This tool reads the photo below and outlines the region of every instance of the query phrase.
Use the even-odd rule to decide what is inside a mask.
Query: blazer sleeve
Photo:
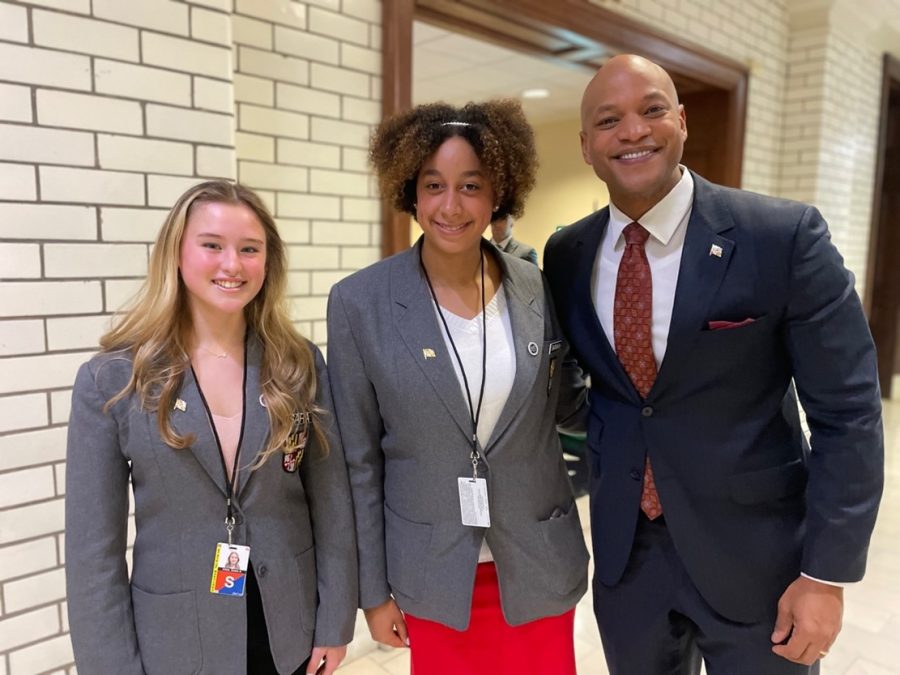
[[[113,673],[140,675],[144,672],[138,650],[125,554],[127,532],[129,463],[120,448],[119,426],[112,412],[104,412],[103,408],[108,397],[99,390],[92,362],[80,366],[74,387],[68,432],[66,477],[66,536],[65,540],[67,601],[72,644],[77,668],[84,675]]]
[[[314,347],[317,376],[317,405],[325,411],[325,426],[323,430],[329,446],[326,454],[319,448],[301,463],[301,474],[310,509],[316,550],[316,572],[319,602],[316,617],[314,644],[318,646],[336,646],[348,644],[352,640],[355,622],[358,596],[357,556],[352,503],[344,454],[334,417],[334,409],[329,378],[321,352]]]
[[[566,343],[565,348],[559,356],[561,375],[560,391],[556,411],[556,422],[559,428],[568,433],[585,433],[588,411],[588,389],[583,371]],[[545,300],[545,304],[549,312],[553,335],[562,337],[563,333],[557,317],[549,284],[546,277],[542,274]]]
[[[381,447],[383,424],[374,387],[367,374],[367,370],[338,284],[331,289],[327,310],[329,363],[337,419],[348,467],[357,530],[359,570],[359,606],[364,609],[375,607],[385,602],[390,596],[390,589],[387,581],[384,530],[384,460]]]
[[[807,523],[801,571],[814,578],[834,582],[853,582],[863,577],[867,552],[883,487],[883,435],[875,349],[851,274],[830,239],[824,218],[811,206],[803,214],[796,230],[791,263],[791,285],[785,323],[785,336],[797,389],[810,429],[809,481],[807,488]]]

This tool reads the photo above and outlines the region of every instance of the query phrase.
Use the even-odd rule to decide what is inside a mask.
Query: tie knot
[[[627,245],[638,245],[643,247],[650,235],[646,229],[637,222],[633,222],[624,227],[623,234],[626,244]]]

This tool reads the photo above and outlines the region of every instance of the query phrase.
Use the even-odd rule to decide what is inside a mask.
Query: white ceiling
[[[473,101],[504,97],[520,98],[522,91],[531,88],[545,88],[551,93],[547,99],[522,99],[523,109],[532,123],[577,117],[582,93],[593,73],[582,68],[570,68],[542,59],[416,21],[414,25],[413,81],[412,92],[414,104],[439,101],[460,105]]]

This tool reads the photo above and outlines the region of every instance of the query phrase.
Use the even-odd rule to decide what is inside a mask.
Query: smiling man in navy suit
[[[883,484],[883,439],[874,347],[853,281],[814,207],[713,185],[679,164],[687,132],[685,112],[668,73],[648,60],[626,54],[611,59],[588,84],[582,103],[581,153],[609,189],[610,205],[555,234],[546,245],[545,268],[559,316],[575,353],[592,376],[591,413],[588,430],[592,532],[595,562],[594,608],[611,674],[699,673],[702,658],[710,675],[814,674],[840,630],[844,585],[861,579]],[[794,385],[809,422],[809,443],[801,430]]]

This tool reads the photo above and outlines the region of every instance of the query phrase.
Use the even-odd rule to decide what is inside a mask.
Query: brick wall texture
[[[262,192],[289,244],[291,294],[298,328],[317,342],[325,343],[325,300],[331,284],[380,256],[379,205],[366,163],[366,139],[380,116],[381,7],[379,0],[0,0],[0,675],[74,672],[67,628],[63,565],[64,458],[70,389],[77,366],[92,354],[112,312],[133,293],[146,271],[148,252],[166,209],[187,186],[207,177],[235,177]],[[747,64],[751,72],[744,167],[745,188],[813,202],[826,214],[837,242],[860,283],[865,276],[880,79],[880,55],[851,34],[828,26],[792,27],[785,0],[593,0],[603,6]]]

